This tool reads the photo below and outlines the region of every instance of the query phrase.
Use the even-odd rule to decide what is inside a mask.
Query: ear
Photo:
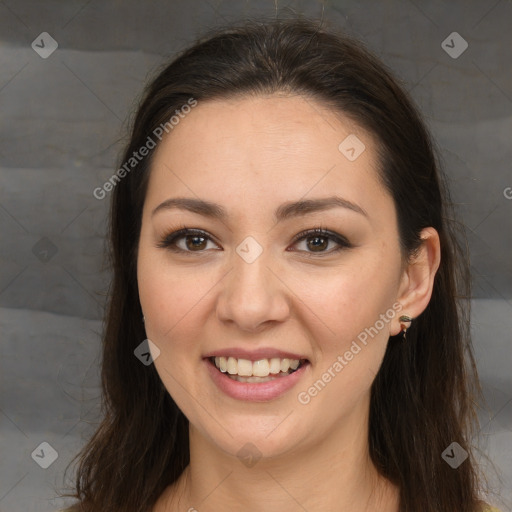
[[[407,265],[403,272],[400,283],[397,301],[402,305],[402,309],[393,324],[390,334],[395,335],[401,331],[399,316],[406,315],[416,319],[426,308],[430,300],[433,288],[434,278],[440,264],[440,242],[438,233],[433,227],[423,228],[420,236],[422,243],[413,258]]]

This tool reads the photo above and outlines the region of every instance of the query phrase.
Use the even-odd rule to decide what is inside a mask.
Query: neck
[[[239,459],[221,450],[194,428],[190,426],[190,463],[172,490],[162,511],[171,512],[175,503],[179,503],[179,510],[208,512],[212,511],[242,509],[249,511],[277,512],[281,510],[317,512],[328,510],[342,510],[346,512],[363,512],[377,510],[384,512],[398,512],[398,490],[389,482],[379,475],[370,459],[368,451],[368,430],[361,427],[359,415],[359,422],[347,420],[343,426],[323,437],[322,442],[309,445],[305,442],[298,449],[273,457],[262,457],[250,468]]]

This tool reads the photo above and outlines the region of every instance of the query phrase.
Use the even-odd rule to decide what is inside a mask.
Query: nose
[[[265,250],[261,255],[250,264],[234,252],[233,257],[233,265],[231,270],[221,282],[222,286],[217,299],[217,318],[223,322],[236,324],[239,329],[245,331],[257,332],[272,324],[285,321],[289,317],[290,311],[290,295],[283,278],[272,263],[271,258]]]

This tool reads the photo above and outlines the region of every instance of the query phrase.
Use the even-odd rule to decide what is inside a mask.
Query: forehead
[[[153,202],[166,199],[170,195],[193,195],[227,204],[239,203],[239,208],[260,206],[306,197],[318,197],[338,193],[351,201],[358,202],[367,210],[377,197],[387,195],[378,177],[378,165],[373,137],[354,122],[312,99],[301,96],[272,95],[268,96],[245,97],[199,102],[160,143],[154,156],[147,198]]]

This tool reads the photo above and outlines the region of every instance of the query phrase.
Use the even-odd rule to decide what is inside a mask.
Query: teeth
[[[238,372],[238,368],[237,359],[236,361],[233,357],[229,357],[227,360],[227,372],[232,375],[237,374]]]
[[[234,360],[235,361],[235,365],[237,364],[238,371],[232,372],[229,373],[233,374],[237,373],[240,376],[246,376],[248,377],[253,375],[253,364],[250,360],[240,359],[237,361],[233,358],[229,358]],[[236,366],[231,366],[234,367]]]
[[[261,359],[263,360],[254,361],[251,366],[252,374],[253,376],[262,377],[267,377],[270,373],[270,364],[268,359]],[[239,375],[243,375],[240,371],[240,364],[239,367]],[[242,361],[239,361],[239,365],[240,363]],[[246,376],[250,376],[249,374]]]
[[[274,358],[270,359],[270,373],[275,374],[279,373],[281,370],[281,360],[278,358]]]
[[[299,367],[301,361],[297,359],[279,358],[263,359],[252,362],[246,359],[237,359],[233,357],[215,357],[214,360],[215,365],[221,372],[242,377],[267,377],[272,374],[289,373],[290,369],[293,371]]]

